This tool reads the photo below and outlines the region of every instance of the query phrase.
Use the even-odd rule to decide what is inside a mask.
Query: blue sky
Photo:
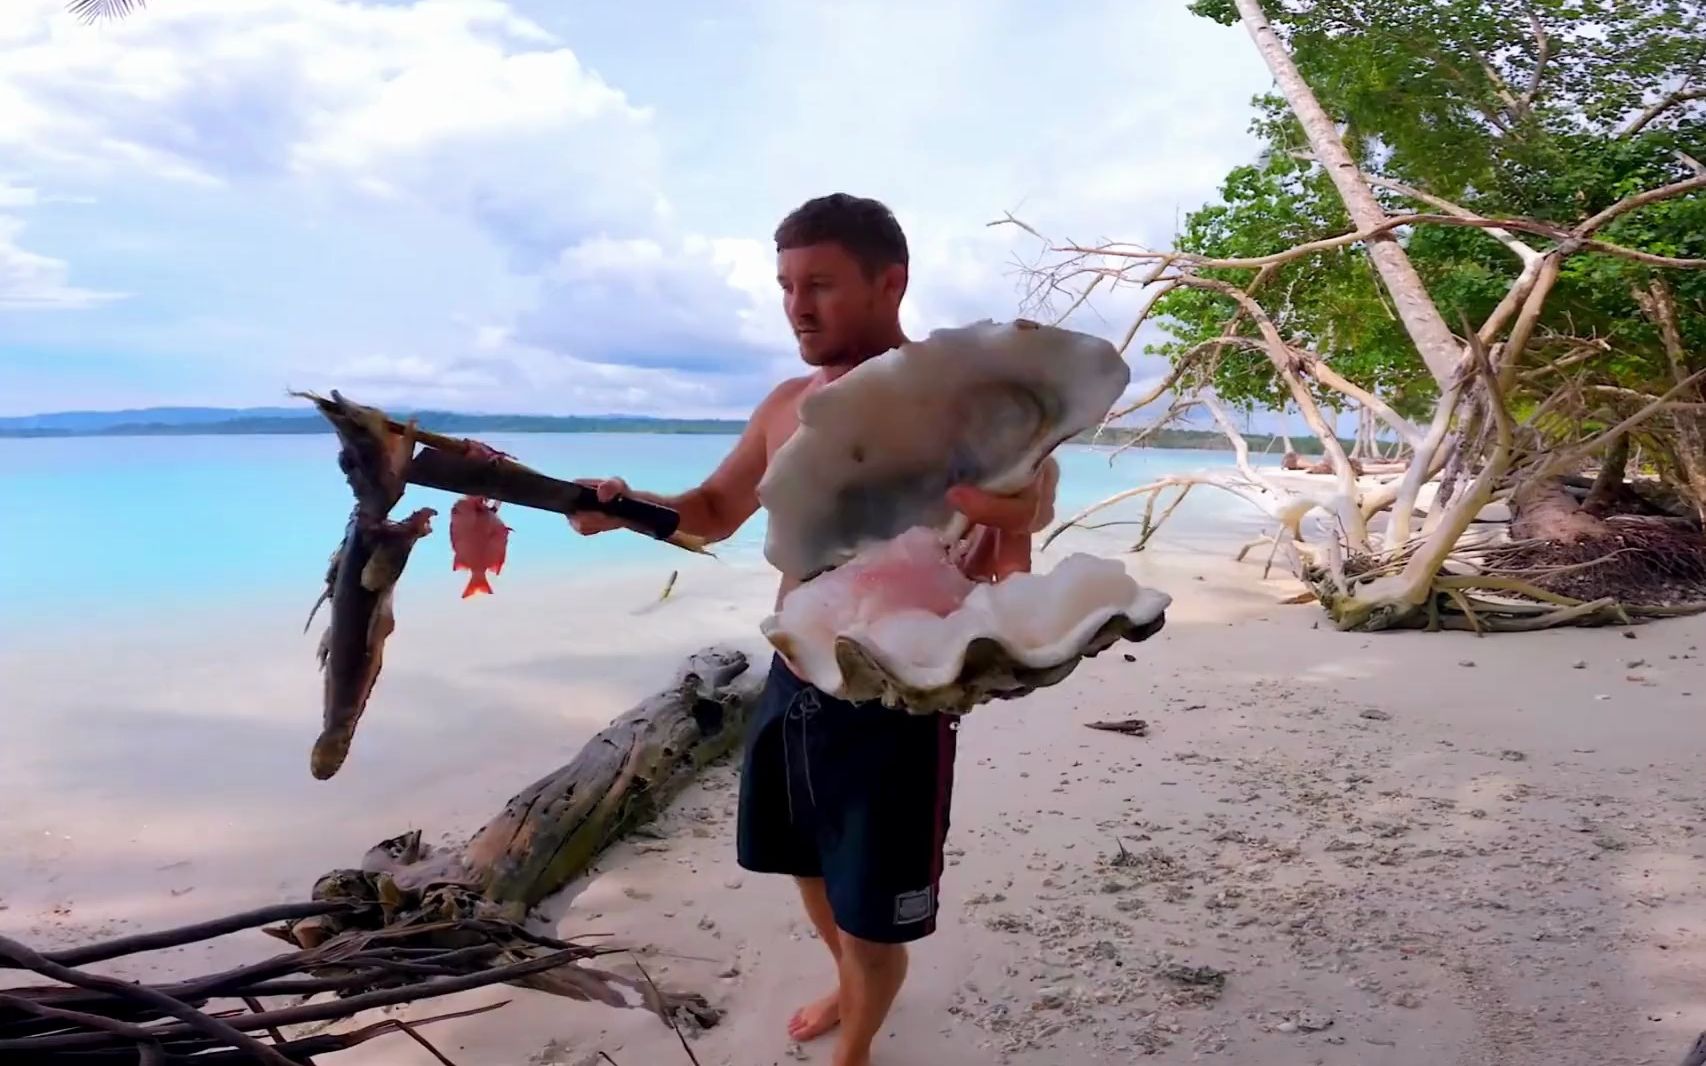
[[[781,316],[769,236],[779,217],[805,198],[837,189],[885,199],[907,229],[915,257],[905,322],[910,332],[1019,313],[1023,282],[1015,267],[1040,249],[1022,230],[985,225],[1010,210],[1053,237],[1167,243],[1180,216],[1210,198],[1227,169],[1252,157],[1248,102],[1269,80],[1244,33],[1189,16],[1183,0],[903,0],[562,3],[558,0],[154,0],[123,23],[85,25],[63,13],[64,0],[9,0],[0,29],[0,414],[161,404],[279,404],[286,388],[338,388],[370,402],[498,411],[743,415],[770,384],[799,367]],[[1073,325],[1119,335],[1127,299],[1075,317]]]

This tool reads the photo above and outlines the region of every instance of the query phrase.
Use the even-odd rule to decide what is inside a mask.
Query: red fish
[[[497,505],[479,496],[465,496],[453,505],[450,522],[450,538],[453,551],[453,570],[470,570],[471,576],[461,598],[493,592],[485,573],[500,574],[504,563],[508,537],[511,530],[497,515]]]

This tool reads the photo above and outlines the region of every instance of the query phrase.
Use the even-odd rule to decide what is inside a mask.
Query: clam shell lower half
[[[1026,665],[993,638],[975,638],[966,648],[964,661],[956,677],[946,684],[919,687],[890,671],[876,654],[855,639],[839,635],[833,643],[835,659],[843,680],[842,691],[832,694],[851,702],[875,701],[916,714],[944,713],[962,716],[984,702],[1022,697],[1065,680],[1084,659],[1093,658],[1120,641],[1141,642],[1161,631],[1165,624],[1165,613],[1141,622],[1121,614],[1104,622],[1073,655],[1055,664],[1037,667]]]
[[[1120,641],[1144,641],[1164,628],[1168,594],[1137,584],[1117,561],[1075,552],[1047,573],[1017,573],[994,585],[979,585],[958,608],[941,617],[914,610],[862,615],[858,611],[824,610],[821,600],[813,604],[809,582],[793,592],[761,626],[765,636],[796,675],[831,696],[853,702],[876,701],[914,713],[964,714],[986,701],[1017,698],[1066,679],[1084,659],[1094,657]],[[819,580],[847,577],[831,572]]]

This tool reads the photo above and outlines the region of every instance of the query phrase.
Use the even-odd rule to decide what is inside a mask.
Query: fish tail
[[[474,571],[461,597],[465,599],[480,593],[491,594],[493,591],[483,571]]]

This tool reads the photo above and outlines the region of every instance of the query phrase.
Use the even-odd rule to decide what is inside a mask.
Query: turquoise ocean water
[[[0,440],[0,631],[75,618],[142,615],[169,620],[173,611],[206,602],[286,595],[311,604],[351,507],[351,495],[336,464],[336,438],[319,436],[104,437]],[[722,436],[611,434],[498,434],[484,440],[534,467],[561,477],[622,476],[637,488],[667,493],[689,488],[711,471],[734,441]],[[502,512],[513,529],[505,572],[497,581],[598,572],[634,565],[665,569],[682,559],[680,550],[623,532],[582,539],[559,516],[507,506]],[[1106,450],[1069,445],[1058,453],[1063,469],[1058,509],[1063,517],[1102,497],[1167,473],[1228,465],[1232,457],[1222,452],[1127,451],[1110,466]],[[422,505],[439,509],[433,535],[418,546],[409,571],[442,569],[440,582],[466,581],[449,573],[449,494],[413,488],[394,514]],[[1176,515],[1185,528],[1219,512],[1245,506],[1225,495],[1198,491]],[[765,531],[762,510],[719,554],[759,561]]]

